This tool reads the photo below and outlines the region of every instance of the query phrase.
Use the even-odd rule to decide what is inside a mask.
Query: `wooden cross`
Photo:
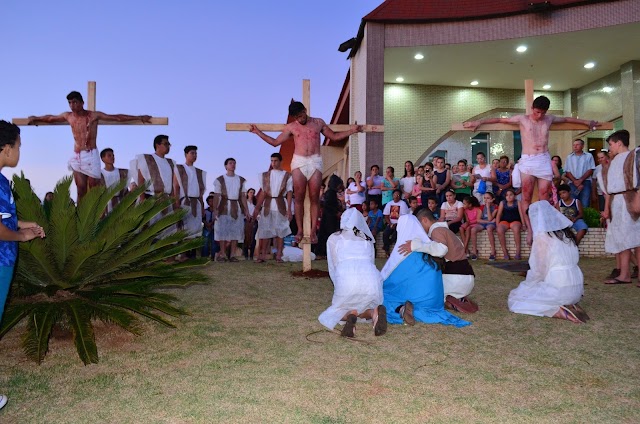
[[[109,121],[99,121],[98,125],[168,125],[168,117],[152,117],[149,123],[143,123],[139,120],[121,122]],[[96,111],[96,81],[88,81],[87,102],[87,110]],[[44,125],[68,125],[68,122],[45,123],[29,124],[29,118],[13,118],[12,121],[15,125],[22,126],[33,125],[37,126]]]
[[[300,243],[303,248],[303,272],[311,271],[311,243],[310,243],[312,227],[310,212],[310,201],[308,189],[304,202],[303,233],[303,238]],[[310,107],[310,80],[304,79],[302,88],[303,94],[303,98],[302,102],[307,110],[307,115],[311,116]],[[282,132],[287,124],[266,124],[255,124],[258,129],[264,132]],[[226,123],[226,131],[249,131],[251,124],[247,123]],[[384,132],[384,125],[362,125],[363,132]],[[350,130],[353,126],[351,125],[338,125],[334,124],[328,126],[332,131],[337,132]]]
[[[465,128],[462,123],[457,123],[452,125],[451,129],[454,131],[471,131],[475,132],[482,131],[519,131],[520,129],[519,124],[507,124],[503,123],[491,124],[483,124],[473,129],[471,128]],[[525,82],[525,94],[526,114],[528,115],[532,113],[532,105],[534,98],[534,84],[532,79],[527,79]],[[548,130],[552,131],[569,131],[574,130],[581,131],[585,131],[585,126],[581,124],[569,123],[553,123]],[[613,130],[613,123],[609,122],[599,123],[597,130]],[[536,183],[532,196],[532,201],[535,201],[538,197],[538,187]]]
[[[462,123],[452,124],[451,130],[456,131],[472,131],[476,132],[481,131],[519,131],[520,129],[518,124],[506,124],[502,123],[492,124],[483,124],[474,129],[464,127]],[[533,80],[529,79],[525,81],[525,94],[526,114],[531,114],[532,105],[534,98]],[[571,123],[553,123],[550,128],[551,131],[563,131],[572,130],[585,131],[585,125]],[[613,123],[609,122],[602,122],[597,128],[597,130],[613,130]]]

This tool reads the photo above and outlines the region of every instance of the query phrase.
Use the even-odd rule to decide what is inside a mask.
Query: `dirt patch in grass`
[[[309,279],[325,278],[329,278],[329,274],[328,271],[319,270],[315,269],[313,269],[309,271],[292,271],[291,274],[295,277],[301,277]]]

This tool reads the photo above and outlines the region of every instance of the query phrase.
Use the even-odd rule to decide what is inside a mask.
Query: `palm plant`
[[[0,327],[0,338],[25,318],[27,323],[23,341],[24,350],[28,357],[39,363],[44,360],[54,325],[70,330],[80,359],[86,364],[99,362],[93,326],[94,319],[114,324],[134,334],[140,334],[140,315],[169,327],[174,326],[167,318],[186,314],[186,310],[173,305],[176,296],[156,290],[160,288],[183,286],[204,281],[205,277],[193,267],[204,264],[206,259],[171,265],[165,261],[181,253],[201,246],[201,239],[184,240],[186,233],[179,231],[167,236],[162,235],[182,218],[184,211],[169,212],[159,219],[153,217],[164,212],[173,200],[166,198],[150,198],[138,203],[137,199],[144,191],[145,187],[140,187],[127,194],[108,216],[103,217],[107,204],[114,195],[124,187],[125,182],[114,188],[97,187],[90,190],[77,207],[70,200],[69,190],[71,177],[64,178],[56,185],[48,219],[38,198],[31,188],[28,180],[23,175],[14,177],[14,191],[19,217],[23,221],[38,222],[46,231],[46,238],[20,244],[19,256],[12,288],[12,295]]]

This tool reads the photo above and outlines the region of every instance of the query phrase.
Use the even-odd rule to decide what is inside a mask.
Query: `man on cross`
[[[296,120],[286,125],[282,133],[275,139],[265,134],[252,124],[249,131],[256,134],[266,142],[274,147],[278,146],[291,137],[294,139],[294,152],[291,164],[295,205],[295,215],[298,232],[294,239],[299,243],[303,236],[304,201],[308,183],[309,189],[311,223],[317,222],[319,203],[319,196],[322,180],[323,167],[320,152],[320,137],[321,133],[329,139],[335,141],[343,139],[357,132],[362,132],[362,126],[355,124],[351,130],[335,133],[329,127],[322,119],[309,117],[303,102],[292,102],[289,107],[289,114]],[[311,244],[317,243],[317,236],[313,230],[311,236]]]
[[[524,210],[527,210],[531,202],[535,183],[538,187],[539,200],[549,200],[553,175],[549,151],[549,127],[555,123],[568,123],[583,124],[592,130],[601,125],[596,121],[590,121],[569,117],[560,117],[546,114],[550,105],[550,100],[545,96],[539,96],[533,101],[531,114],[523,115],[517,115],[507,118],[491,118],[465,122],[463,126],[472,130],[483,124],[505,123],[518,124],[520,129],[522,146],[522,153],[519,163],[519,171],[521,176],[522,192],[522,202]],[[532,239],[528,217],[524,216],[525,224],[529,230],[527,234],[527,242],[531,245]]]
[[[87,190],[99,184],[101,178],[100,159],[96,141],[98,121],[109,121],[122,122],[140,120],[144,123],[150,123],[151,116],[145,115],[136,116],[120,114],[111,115],[96,111],[85,110],[82,96],[78,91],[73,91],[66,96],[72,112],[65,112],[59,115],[29,116],[27,125],[37,125],[41,123],[51,124],[55,123],[68,122],[71,128],[74,139],[74,156],[68,161],[69,168],[73,173],[75,183],[77,187],[78,201],[86,194]]]

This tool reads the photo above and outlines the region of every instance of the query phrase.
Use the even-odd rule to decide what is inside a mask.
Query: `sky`
[[[225,122],[285,123],[290,99],[302,100],[302,79],[311,79],[311,115],[330,121],[349,66],[347,54],[336,51],[341,43],[356,36],[362,17],[380,5],[383,0],[327,0],[308,2],[285,0],[215,1],[211,0],[155,1],[151,0],[95,2],[68,0],[3,0],[0,34],[4,49],[0,79],[0,119],[24,118],[33,115],[58,114],[69,110],[65,95],[74,90],[80,91],[87,102],[87,81],[97,81],[96,109],[109,114],[149,115],[169,118],[169,126],[99,126],[98,149],[110,147],[115,151],[117,167],[128,168],[129,162],[136,154],[153,152],[153,138],[159,134],[168,134],[172,145],[169,157],[184,164],[184,145],[198,145],[197,166],[207,171],[207,190],[211,191],[213,179],[224,173],[224,159],[234,157],[237,161],[236,173],[246,178],[249,186],[256,187],[259,173],[269,168],[269,155],[277,150],[249,132],[225,132]],[[73,152],[73,140],[69,126],[21,127],[22,148],[19,166],[1,170],[6,177],[23,172],[41,198],[62,178],[71,174],[66,165]]]

